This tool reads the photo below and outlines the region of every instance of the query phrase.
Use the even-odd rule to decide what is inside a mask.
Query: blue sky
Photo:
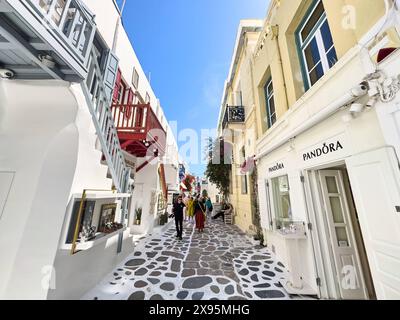
[[[144,70],[147,74],[151,73],[151,84],[155,93],[160,100],[168,121],[178,121],[178,131],[187,128],[195,129],[200,136],[200,130],[215,128],[217,123],[224,82],[228,74],[238,26],[240,19],[263,19],[266,12],[269,0],[150,0],[143,1],[134,0],[127,0],[125,10],[123,15],[124,25]],[[189,165],[192,173],[202,176],[205,165]],[[178,141],[179,147],[188,141]]]

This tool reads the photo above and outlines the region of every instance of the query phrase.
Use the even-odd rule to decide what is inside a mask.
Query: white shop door
[[[363,277],[351,220],[349,207],[347,202],[342,174],[337,170],[324,170],[319,172],[322,190],[322,194],[329,232],[330,240],[334,258],[337,279],[340,290],[341,299],[368,299]]]
[[[378,299],[400,299],[400,174],[399,165],[394,150],[390,148],[384,148],[352,157],[346,161],[362,232],[376,292]]]

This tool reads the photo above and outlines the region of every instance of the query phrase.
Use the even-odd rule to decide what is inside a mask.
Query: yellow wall
[[[230,200],[234,207],[235,213],[234,221],[237,226],[245,232],[251,233],[254,229],[252,225],[251,177],[247,175],[247,194],[242,194],[240,170],[238,167],[241,163],[240,158],[241,150],[244,145],[247,157],[254,155],[255,151],[257,136],[255,128],[256,123],[255,112],[255,100],[254,102],[255,93],[253,87],[253,80],[252,59],[253,51],[259,35],[257,32],[248,32],[245,36],[244,44],[240,53],[240,58],[234,74],[232,83],[227,91],[228,95],[227,104],[231,106],[237,105],[237,101],[232,98],[232,94],[241,89],[242,95],[242,100],[246,116],[246,122],[243,124],[229,124],[228,128],[236,131],[233,139],[234,153],[234,158],[235,162],[233,166],[231,181],[232,181],[232,192],[230,195]]]
[[[278,121],[303,97],[305,90],[300,59],[296,42],[296,31],[314,2],[314,0],[271,0],[273,4],[265,20],[262,32],[246,33],[237,68],[234,70],[233,81],[227,89],[227,104],[232,105],[237,105],[237,99],[233,99],[233,93],[241,89],[243,102],[246,113],[246,121],[244,125],[228,125],[230,129],[244,130],[244,133],[235,136],[233,143],[236,163],[233,167],[231,200],[237,214],[235,218],[236,224],[243,230],[248,232],[252,224],[250,186],[251,182],[248,176],[248,184],[249,194],[243,195],[241,191],[241,180],[237,173],[237,167],[241,147],[246,146],[246,157],[255,154],[257,140],[260,141],[269,133],[266,120],[266,105],[264,87],[267,80],[272,75],[275,105]],[[385,13],[385,5],[384,0],[322,0],[332,35],[338,59],[343,59],[346,55]]]
[[[258,41],[253,62],[254,78],[254,85],[256,89],[257,117],[257,132],[260,138],[267,132],[267,125],[264,120],[266,116],[266,102],[263,88],[268,77],[272,73],[273,84],[275,93],[275,102],[278,120],[302,97],[305,92],[301,69],[300,59],[298,53],[295,38],[296,31],[314,0],[274,0],[275,4],[266,19],[264,29]],[[338,59],[343,58],[385,13],[385,7],[384,0],[323,0],[325,10],[337,53]],[[278,26],[279,32],[278,38],[279,50],[271,26]],[[355,12],[354,29],[350,19]]]

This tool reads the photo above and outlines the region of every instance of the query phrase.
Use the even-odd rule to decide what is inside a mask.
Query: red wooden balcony
[[[140,157],[144,157],[147,155],[151,157],[155,155],[162,156],[165,154],[166,142],[166,133],[154,112],[149,104],[114,104],[111,108],[122,149],[135,156]]]

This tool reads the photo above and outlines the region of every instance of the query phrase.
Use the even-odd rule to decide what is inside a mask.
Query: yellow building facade
[[[281,283],[289,293],[314,295],[320,298],[349,299],[400,299],[400,275],[393,271],[400,266],[400,238],[395,236],[400,227],[395,204],[400,200],[400,173],[398,168],[400,151],[398,107],[399,59],[399,1],[353,0],[276,0],[271,3],[253,55],[253,70],[257,140],[255,151],[258,171],[258,191],[262,227],[267,245],[285,265],[290,275]],[[393,198],[386,197],[388,192],[392,194]]]
[[[219,131],[233,147],[233,160],[230,198],[235,210],[235,223],[244,231],[253,230],[254,195],[257,199],[265,243],[286,267],[289,275],[281,283],[290,294],[302,294],[331,299],[400,299],[400,250],[400,221],[397,216],[400,211],[400,49],[400,0],[271,0],[265,20],[261,24],[253,22],[254,32],[247,32],[243,21],[240,26],[231,69],[225,88],[219,123]],[[257,187],[253,194],[243,194],[244,178],[239,166],[243,160],[255,155],[257,170]],[[235,121],[235,109],[230,106],[244,106],[242,121]]]
[[[255,153],[255,143],[257,138],[256,125],[255,94],[253,84],[252,60],[255,46],[257,42],[263,24],[263,20],[242,20],[239,27],[229,76],[226,82],[222,102],[221,114],[219,124],[220,135],[225,137],[225,142],[232,144],[232,163],[230,197],[230,201],[234,207],[233,222],[243,231],[249,234],[256,234],[254,216],[255,212],[254,203],[255,192],[253,178],[251,172],[242,172],[241,167],[248,159],[254,157]]]

